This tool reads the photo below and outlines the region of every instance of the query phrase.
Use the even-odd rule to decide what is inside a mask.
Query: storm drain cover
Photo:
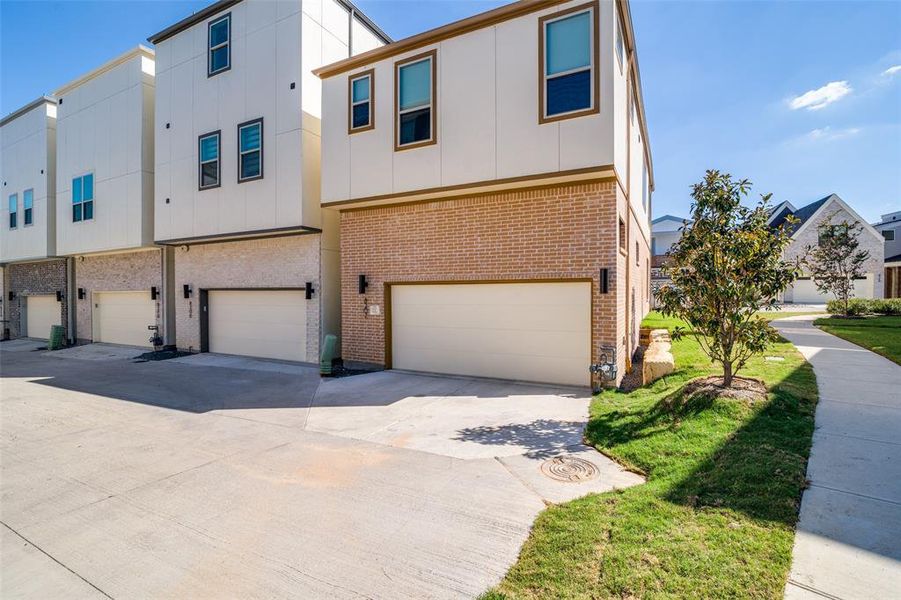
[[[555,457],[544,462],[540,467],[541,471],[545,476],[558,481],[575,483],[589,481],[595,479],[599,476],[599,472],[596,466],[592,463],[586,460],[572,456],[564,455]]]

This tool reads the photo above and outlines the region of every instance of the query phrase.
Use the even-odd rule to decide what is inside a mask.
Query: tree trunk
[[[732,384],[733,375],[732,362],[728,361],[729,362],[723,361],[723,387],[730,388]]]

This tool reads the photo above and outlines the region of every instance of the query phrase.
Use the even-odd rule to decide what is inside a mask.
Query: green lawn
[[[901,364],[901,316],[874,316],[863,318],[850,319],[842,318],[827,318],[817,319],[814,324],[827,332],[870,350],[888,358],[896,363]]]
[[[656,311],[648,314],[642,323],[642,326],[656,328],[666,328],[675,326],[679,326],[690,329],[686,322],[678,319],[665,317]],[[756,314],[767,321],[786,317],[806,315],[825,315],[826,313],[822,311],[813,312],[769,311],[760,311]]]
[[[782,363],[756,359],[742,375],[763,379],[770,390],[766,401],[750,404],[740,401],[681,397],[680,390],[691,379],[714,372],[693,337],[674,342],[677,372],[629,395],[608,390],[593,399],[587,437],[602,452],[648,476],[648,483],[622,491],[592,496],[548,508],[539,516],[518,560],[501,583],[483,598],[781,598],[790,565],[795,525],[811,441],[817,390],[812,368],[788,342],[779,343],[766,355],[784,357]],[[652,312],[645,325],[670,327],[675,323]]]

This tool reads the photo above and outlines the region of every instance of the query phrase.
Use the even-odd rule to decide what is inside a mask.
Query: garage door
[[[26,336],[41,339],[49,339],[51,327],[53,325],[61,325],[61,307],[55,295],[26,296]]]
[[[136,292],[93,292],[94,307],[93,312],[93,341],[98,342],[149,347],[149,339],[152,333],[147,327],[157,323],[156,314],[156,303],[151,297],[149,291],[140,291]]]
[[[591,285],[587,282],[567,283],[459,284],[437,285],[395,285],[391,287],[391,329],[392,367],[398,369],[576,385],[589,385],[591,318]]]
[[[209,351],[213,352],[298,361],[306,361],[306,299],[303,291],[248,290],[208,291],[208,327]]]
[[[797,279],[793,286],[792,303],[802,303],[823,304],[835,297],[831,294],[823,294],[818,291],[812,279],[808,278]],[[859,279],[854,281],[854,297],[859,298],[873,298],[873,273],[868,273],[865,279]]]

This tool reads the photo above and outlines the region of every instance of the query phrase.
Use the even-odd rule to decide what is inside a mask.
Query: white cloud
[[[788,104],[792,110],[804,109],[811,110],[819,110],[837,101],[851,93],[853,90],[847,81],[835,81],[827,84],[817,89],[808,91],[801,95],[791,99]]]
[[[827,127],[815,129],[806,134],[805,138],[810,141],[831,141],[849,137],[857,134],[860,132],[860,128],[849,128],[833,130],[830,126],[825,126]]]
[[[882,72],[882,76],[891,77],[901,72],[901,65],[895,65],[888,68]]]

